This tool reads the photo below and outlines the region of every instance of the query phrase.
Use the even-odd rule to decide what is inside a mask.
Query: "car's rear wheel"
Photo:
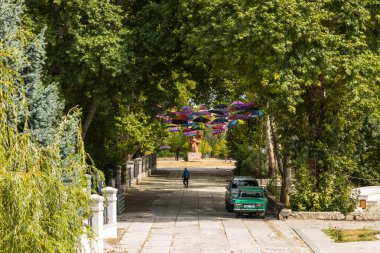
[[[236,218],[238,218],[242,215],[238,212],[236,212],[235,215]]]

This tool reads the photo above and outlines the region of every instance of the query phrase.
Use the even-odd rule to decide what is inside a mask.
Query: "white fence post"
[[[104,225],[104,229],[103,238],[117,238],[117,192],[118,190],[114,188],[110,187],[107,187],[102,189],[103,196],[105,196],[107,205],[106,207],[107,209],[107,217],[108,223]]]
[[[98,253],[103,253],[103,218],[104,204],[103,206],[104,199],[103,197],[96,194],[92,194],[90,197],[90,204],[93,215],[91,219],[91,223],[93,231],[95,235],[94,242],[96,243],[92,243],[91,248],[92,248]]]
[[[135,161],[137,164],[137,168],[138,172],[137,177],[137,184],[140,184],[142,180],[142,159],[140,158],[136,158]],[[135,168],[136,170],[136,167]]]
[[[127,164],[127,168],[129,180],[129,187],[131,187],[135,186],[136,182],[135,183],[134,170],[134,163],[135,165],[134,161],[128,161]]]

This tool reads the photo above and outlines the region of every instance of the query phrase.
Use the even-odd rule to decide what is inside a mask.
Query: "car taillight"
[[[262,207],[264,205],[262,204],[256,204],[257,207]]]

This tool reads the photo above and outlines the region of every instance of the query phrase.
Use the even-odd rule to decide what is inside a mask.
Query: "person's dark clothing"
[[[186,188],[188,187],[188,184],[190,176],[190,172],[186,169],[185,169],[182,176],[183,179],[183,183]]]

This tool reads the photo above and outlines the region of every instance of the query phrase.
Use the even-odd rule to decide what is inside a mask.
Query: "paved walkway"
[[[226,181],[231,175],[231,170],[227,168],[212,169],[190,168],[191,174],[190,184],[188,189],[183,188],[181,177],[181,171],[173,169],[163,169],[153,176],[149,178],[136,188],[129,190],[127,198],[127,211],[118,217],[118,239],[110,239],[105,242],[105,252],[150,252],[159,253],[176,252],[180,253],[191,252],[213,252],[218,253],[229,252],[250,252],[254,253],[275,252],[308,253],[313,251],[298,235],[293,228],[299,232],[303,229],[310,228],[320,231],[319,227],[328,226],[328,224],[298,221],[281,221],[269,216],[265,220],[254,217],[235,218],[233,213],[226,212],[224,205],[224,196]],[[345,251],[325,251],[335,253]],[[380,252],[380,250],[367,252]]]

